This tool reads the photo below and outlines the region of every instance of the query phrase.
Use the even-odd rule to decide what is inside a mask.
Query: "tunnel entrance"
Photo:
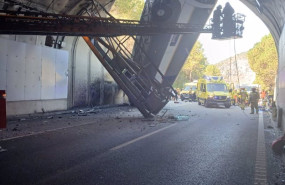
[[[194,28],[193,34],[189,36],[177,34],[171,35],[161,37],[161,39],[171,40],[170,47],[160,48],[157,50],[153,48],[157,47],[151,37],[145,37],[147,36],[138,37],[147,49],[147,54],[155,56],[155,61],[162,61],[156,64],[157,68],[165,77],[163,79],[160,75],[155,69],[150,69],[150,76],[163,86],[169,82],[169,85],[173,83],[178,73],[180,68],[179,66],[182,66],[189,52],[194,44],[198,35]],[[186,21],[178,15],[174,13],[175,11],[182,12],[186,10],[191,10],[194,16],[189,19],[191,25],[196,25],[200,26],[197,30],[201,30],[201,25],[203,24],[197,24],[198,17],[203,19],[205,22],[208,17],[210,10],[212,10],[216,2],[212,1],[197,1],[189,3],[181,8],[181,2],[178,3],[174,1],[162,1],[154,6],[154,11],[150,13],[151,7],[148,5],[150,9],[145,10],[145,15],[150,15],[150,17],[144,15],[144,22],[152,16],[156,22],[160,23],[165,22],[168,16],[170,21],[169,23],[178,21],[181,22]],[[6,3],[2,8],[6,11],[12,8],[16,5],[19,6],[24,5],[20,3],[15,2],[13,3]],[[145,56],[141,55],[142,54],[138,52],[133,54],[138,56],[135,57],[139,64],[145,61]],[[222,36],[221,38],[225,38],[228,33],[220,32],[213,36],[215,38]],[[100,3],[96,4],[93,3],[90,10],[93,8],[93,12],[96,8],[100,8],[102,11],[102,6]],[[81,13],[89,14],[88,9],[80,9]],[[176,9],[171,13],[167,10],[167,6]],[[24,6],[28,11],[35,11],[35,9],[28,8]],[[87,89],[82,88],[83,91],[88,91],[88,87]],[[186,53],[180,48],[184,48],[187,52]],[[90,98],[87,97],[82,97],[85,100]],[[153,13],[157,9],[159,13]],[[177,63],[170,63],[175,60]],[[159,19],[161,15],[164,19]],[[108,10],[104,13],[108,14]],[[238,20],[235,24],[239,24]],[[229,28],[232,26],[227,26],[225,27]],[[160,44],[163,42],[155,42]],[[167,55],[163,55],[163,53],[167,53]],[[235,19],[240,20],[240,17]],[[19,8],[18,11],[22,11]],[[181,24],[176,26],[182,26]],[[239,25],[241,29],[243,28]],[[94,92],[98,94],[95,90]],[[72,68],[75,66],[71,66]],[[160,39],[156,40],[159,41]],[[140,44],[136,45],[139,46]]]

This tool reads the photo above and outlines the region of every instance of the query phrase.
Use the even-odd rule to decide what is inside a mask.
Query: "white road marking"
[[[174,123],[174,124],[168,126],[155,131],[145,135],[132,140],[124,143],[115,147],[114,147],[109,150],[113,150],[112,151],[120,149],[136,142],[146,138],[160,132],[164,130],[172,127],[176,125],[178,123]]]
[[[30,133],[29,134],[21,135],[13,137],[6,138],[2,139],[0,139],[0,141],[6,141],[22,138],[30,136],[38,135],[50,132],[53,132],[66,129],[71,128],[87,125],[95,123],[94,121],[90,122],[89,122],[81,124],[69,126],[58,128],[42,131]]]
[[[258,137],[257,144],[256,157],[255,170],[254,185],[267,185],[267,175],[266,162],[266,158],[264,132],[263,111],[262,113],[261,111],[259,115],[258,132]]]

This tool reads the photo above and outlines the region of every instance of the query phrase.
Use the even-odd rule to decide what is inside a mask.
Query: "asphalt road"
[[[71,127],[55,129],[45,132],[41,132],[17,138],[0,141],[0,145],[8,151],[0,153],[0,185],[24,185],[37,184],[60,185],[77,185],[112,184],[133,185],[137,184],[156,185],[204,184],[231,185],[250,185],[255,183],[256,171],[256,153],[258,134],[259,115],[249,115],[249,108],[244,112],[237,107],[225,108],[206,108],[195,103],[183,102],[176,104],[171,101],[156,119],[150,120],[143,119],[138,113],[125,114],[115,109],[111,111],[104,117],[97,118],[98,115],[92,115],[86,125],[82,119],[82,125]],[[190,120],[182,121],[176,121],[169,118],[180,114],[189,116]],[[64,118],[57,122],[66,122]]]

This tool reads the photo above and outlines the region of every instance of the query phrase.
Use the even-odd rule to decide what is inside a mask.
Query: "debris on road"
[[[189,116],[187,115],[178,115],[177,117],[176,115],[176,120],[179,121],[185,121],[189,120]]]
[[[174,120],[175,118],[175,116],[171,114],[170,115],[169,114],[167,118],[170,119]]]
[[[79,116],[87,116],[87,113],[85,111],[81,110],[79,110],[78,115]]]
[[[5,149],[0,146],[0,153],[3,152],[7,151],[7,149]]]
[[[20,130],[16,127],[11,130],[13,131],[18,131]]]

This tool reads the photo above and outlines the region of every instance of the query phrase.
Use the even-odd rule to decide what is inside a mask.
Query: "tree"
[[[110,12],[115,18],[120,19],[124,19],[139,20],[141,16],[142,11],[144,7],[145,1],[143,0],[116,0]]]
[[[221,72],[219,68],[217,66],[213,65],[208,65],[205,70],[205,73],[203,74],[210,76],[221,76]]]
[[[201,43],[197,41],[193,47],[182,68],[176,79],[176,80],[173,85],[175,87],[183,87],[183,84],[187,82],[190,82],[194,80],[197,80],[203,76],[205,69],[207,65],[207,60],[203,53],[204,51]]]
[[[264,36],[260,42],[254,45],[254,47],[250,50],[249,51],[247,55],[248,55],[249,64],[251,68],[256,74],[256,78],[254,83],[260,84],[263,89],[265,89],[271,86],[275,86],[275,78],[277,73],[278,61],[278,57],[275,44],[273,37],[272,37],[271,34]]]
[[[188,80],[191,81],[196,80],[202,77],[207,64],[207,60],[203,53],[204,51],[200,42],[196,42],[185,63],[183,67],[182,66],[182,71],[188,76]]]
[[[190,81],[188,80],[186,75],[185,72],[181,71],[180,71],[173,85],[174,88],[178,88],[183,89],[185,83]]]
[[[136,20],[140,20],[141,15],[144,7],[145,1],[143,0],[116,0],[113,5],[110,11],[110,14],[114,17],[118,19]],[[124,42],[124,46],[131,52],[133,49],[133,48],[135,41],[132,39],[128,39],[128,40]],[[125,36],[120,36],[119,39],[123,39],[124,37]]]

